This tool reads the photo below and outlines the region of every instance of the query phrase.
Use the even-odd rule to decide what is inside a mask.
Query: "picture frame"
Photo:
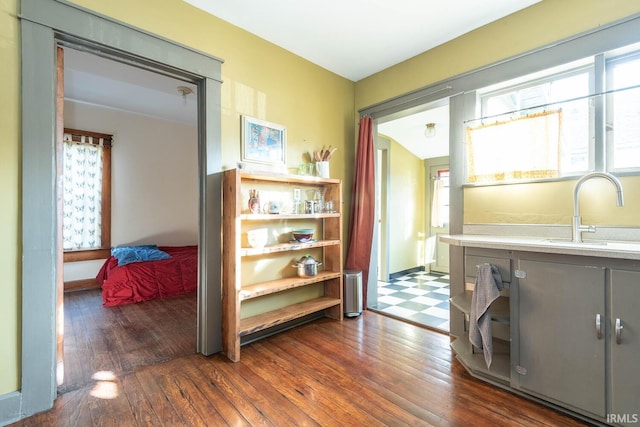
[[[282,168],[286,167],[286,127],[281,125],[243,115],[242,118],[242,130],[241,134],[242,148],[242,161],[263,165]]]

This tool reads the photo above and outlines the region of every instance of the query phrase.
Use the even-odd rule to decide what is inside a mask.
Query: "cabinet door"
[[[519,360],[515,369],[519,374],[519,385],[521,389],[585,412],[604,417],[605,410],[605,270],[601,268],[524,260],[519,260],[519,269],[527,275],[519,280],[518,308],[519,316]],[[603,328],[601,336],[596,333],[596,318],[598,314]]]
[[[637,308],[640,300],[640,272],[617,270],[611,270],[611,277],[611,396],[611,413],[624,417],[630,422],[637,422],[640,410],[640,369],[638,369],[638,363],[640,352],[640,313]],[[618,318],[622,327],[618,340],[616,334],[616,322]]]

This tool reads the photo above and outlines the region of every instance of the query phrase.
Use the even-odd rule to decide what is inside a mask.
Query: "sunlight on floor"
[[[90,393],[91,396],[102,399],[112,399],[116,398],[119,394],[118,386],[115,382],[117,378],[112,371],[99,371],[93,374],[92,379],[97,380],[96,384]]]

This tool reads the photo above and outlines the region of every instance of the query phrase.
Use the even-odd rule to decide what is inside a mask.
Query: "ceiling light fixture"
[[[193,91],[191,88],[184,86],[179,86],[178,85],[177,90],[182,96],[183,100],[183,104],[186,105],[187,99],[187,95],[188,95],[194,92]]]
[[[431,138],[435,136],[436,132],[435,125],[437,124],[433,123],[427,123],[425,129],[424,134],[426,138]]]

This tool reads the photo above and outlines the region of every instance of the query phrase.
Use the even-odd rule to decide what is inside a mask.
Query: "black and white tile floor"
[[[447,332],[449,331],[449,300],[450,296],[449,283],[449,275],[432,272],[418,272],[407,274],[387,282],[378,282],[378,304],[372,308],[378,311],[419,324]]]

